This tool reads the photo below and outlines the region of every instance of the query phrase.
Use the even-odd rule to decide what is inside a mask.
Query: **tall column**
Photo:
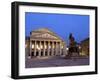
[[[58,55],[60,55],[60,42],[58,42],[58,50],[57,48],[58,52]]]
[[[56,55],[56,43],[54,41],[54,55]]]
[[[43,56],[45,56],[45,40],[43,43]]]
[[[34,56],[36,56],[36,41],[34,41]]]
[[[53,57],[54,53],[54,42],[52,42],[51,50],[51,54]]]
[[[57,43],[58,44],[56,41],[56,56],[58,52],[57,48],[58,49],[57,45],[58,47]]]
[[[61,41],[59,44],[60,56],[62,53]]]
[[[30,40],[30,53],[29,55],[31,58],[32,54],[32,42]]]
[[[50,51],[50,41],[48,41],[47,46],[48,47],[47,50],[47,54],[49,57]]]
[[[39,47],[38,52],[39,50],[39,56],[41,56],[41,40],[39,43]]]

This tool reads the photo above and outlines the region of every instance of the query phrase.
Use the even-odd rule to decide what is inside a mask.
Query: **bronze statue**
[[[73,37],[72,33],[70,33],[69,38],[69,45],[68,56],[71,57],[73,53],[75,53],[79,54],[79,50],[77,46],[77,44],[74,37]]]

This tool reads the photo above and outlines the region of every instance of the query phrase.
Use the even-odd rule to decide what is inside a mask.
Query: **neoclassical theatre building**
[[[65,55],[67,54],[66,49],[66,43],[58,36],[53,32],[46,28],[43,28],[35,30],[30,33],[30,37],[26,37],[26,42],[25,40],[26,45],[26,49],[28,56],[33,57],[39,57],[50,56]]]

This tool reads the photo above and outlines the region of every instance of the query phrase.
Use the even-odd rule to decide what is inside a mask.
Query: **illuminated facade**
[[[26,40],[26,47],[28,51],[29,56],[32,57],[36,57],[39,56],[37,57],[47,56],[51,56],[62,55],[66,55],[67,51],[66,53],[66,43],[59,37],[54,33],[46,28],[40,28],[42,29],[35,30],[30,33],[30,35],[29,39]]]

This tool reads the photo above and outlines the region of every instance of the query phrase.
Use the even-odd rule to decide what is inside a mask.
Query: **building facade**
[[[84,39],[86,40],[81,41],[81,55],[88,56],[89,56],[89,38]]]
[[[66,47],[66,43],[58,36],[53,32],[46,28],[40,28],[42,29],[35,30],[30,33],[30,37],[26,40],[26,48],[28,52],[27,51],[28,55],[28,56],[33,57],[38,57],[51,56],[62,55],[66,55],[67,54]]]

